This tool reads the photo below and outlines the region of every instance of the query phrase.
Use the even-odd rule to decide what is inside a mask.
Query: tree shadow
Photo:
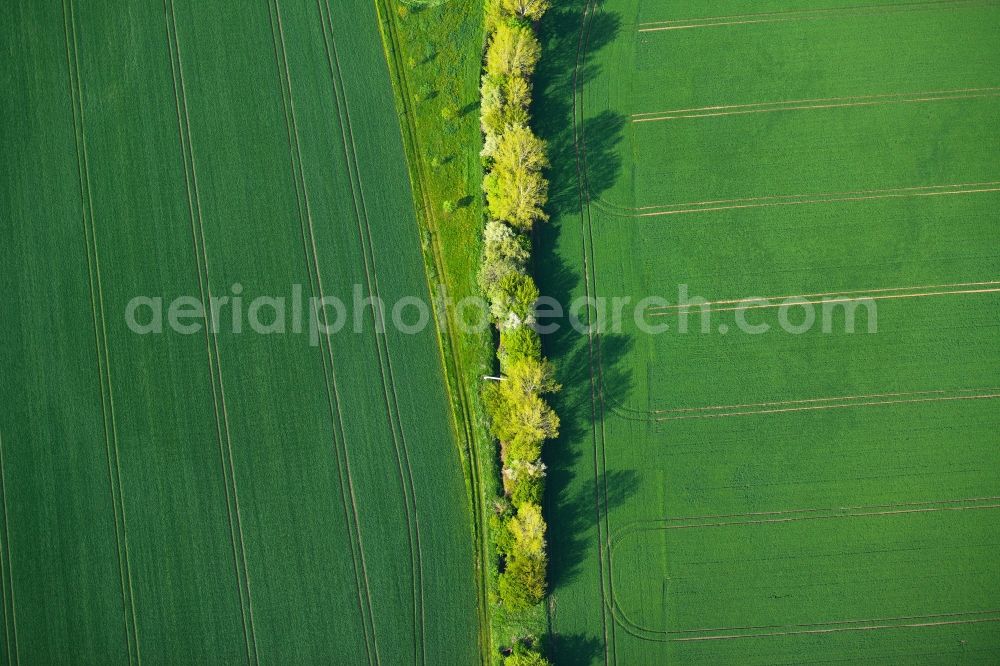
[[[589,14],[584,26],[583,11],[589,0],[572,0],[548,11],[539,28],[539,37],[543,45],[543,53],[535,77],[534,127],[539,135],[547,141],[551,167],[547,173],[550,183],[548,210],[555,213],[579,209],[578,149],[575,123],[586,116],[585,109],[576,107],[583,102],[576,97],[576,91],[594,78],[600,69],[594,61],[594,54],[613,40],[620,30],[621,20],[617,14],[594,11]],[[585,179],[591,197],[596,196],[616,181],[621,168],[620,159],[603,166],[621,138],[625,120],[620,114],[605,110],[594,119],[583,121],[580,148],[586,147],[586,160],[580,160],[592,166]],[[603,165],[597,173],[592,168],[599,164]]]
[[[561,419],[560,437],[546,448],[544,457],[547,467],[546,510],[553,519],[551,527],[549,581],[553,589],[571,581],[579,574],[581,566],[595,552],[596,522],[634,495],[638,488],[640,477],[634,470],[611,469],[598,473],[596,462],[586,460],[593,457],[594,433],[612,406],[611,400],[627,394],[632,385],[632,373],[624,362],[633,344],[632,338],[624,335],[606,334],[596,336],[592,347],[587,335],[572,331],[578,342],[572,352],[559,357],[558,368],[563,391],[554,396],[553,405]]]
[[[619,15],[598,11],[583,15],[589,0],[570,0],[550,9],[538,28],[544,51],[535,76],[533,122],[536,132],[547,142],[550,167],[546,173],[550,183],[548,209],[552,222],[535,226],[533,268],[543,294],[559,301],[567,311],[573,298],[584,294],[581,255],[574,246],[560,250],[560,243],[579,244],[580,215],[587,199],[597,196],[616,182],[623,168],[617,149],[623,137],[625,117],[607,110],[588,118],[576,91],[600,72],[593,55],[612,41],[622,27]],[[634,342],[627,336],[600,332],[594,339],[568,325],[564,317],[558,330],[543,336],[543,351],[555,361],[562,390],[552,401],[562,421],[560,437],[546,446],[544,457],[548,470],[545,505],[551,520],[549,582],[553,589],[576,578],[585,560],[596,553],[596,521],[635,493],[640,479],[632,470],[609,470],[597,477],[597,468],[584,478],[580,470],[592,468],[584,456],[593,456],[592,430],[604,417],[605,409],[631,389],[632,375],[623,362]],[[587,663],[601,644],[589,636],[563,636],[553,641],[552,648],[565,663]]]
[[[566,484],[572,471],[564,469],[554,470],[550,468],[547,487],[547,505],[550,511],[555,510],[559,520],[553,522],[552,529],[557,532],[557,537],[549,539],[549,561],[548,580],[552,589],[567,584],[576,578],[589,554],[596,558],[598,551],[596,520],[605,518],[609,512],[624,504],[637,493],[641,477],[637,471],[629,469],[609,470],[596,477],[594,483],[584,485],[581,490],[571,491]]]
[[[478,99],[470,102],[458,110],[458,116],[463,117],[479,109],[480,103]]]
[[[573,664],[590,664],[601,654],[603,644],[596,636],[584,634],[560,634],[554,633],[548,638],[547,645],[549,656],[553,659],[558,658],[558,663]]]
[[[616,148],[622,140],[626,121],[624,116],[606,109],[584,122],[581,137],[583,164],[582,174],[584,181],[586,197],[591,200],[597,198],[617,181],[622,169],[622,160]]]

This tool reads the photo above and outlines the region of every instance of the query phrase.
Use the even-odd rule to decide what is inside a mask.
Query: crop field
[[[4,67],[0,143],[7,164],[0,182],[2,325],[0,440],[0,578],[3,663],[473,663],[478,653],[469,501],[444,391],[440,352],[433,324],[414,335],[376,328],[372,307],[360,311],[360,334],[350,325],[328,335],[297,331],[289,303],[287,333],[262,335],[226,323],[257,296],[301,298],[375,296],[390,304],[405,296],[429,298],[397,118],[373,2],[337,2],[128,2],[115,5],[54,0],[12,3],[0,25]],[[202,325],[193,333],[136,334],[126,326],[126,305],[136,296],[198,299],[228,297],[218,331]],[[276,309],[264,308],[260,321],[277,319]]]
[[[626,308],[620,325],[590,309],[591,332],[548,335],[546,351],[561,370],[563,436],[548,452],[553,651],[557,661],[608,664],[994,663],[1000,653],[1000,373],[1000,3],[984,0],[858,3],[835,0],[682,1],[582,0],[554,10],[544,21],[542,69],[537,83],[540,134],[550,141],[552,222],[538,234],[540,286],[566,304],[579,297],[664,298],[645,307],[643,327]],[[816,307],[780,307],[788,296]],[[679,299],[696,297],[708,306],[684,306]]]

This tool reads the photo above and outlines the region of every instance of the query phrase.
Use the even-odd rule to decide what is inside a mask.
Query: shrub
[[[494,542],[497,556],[506,557],[512,550],[514,546],[514,540],[506,524],[508,519],[505,516],[494,514],[489,517],[490,530],[494,537]]]
[[[511,501],[517,506],[522,506],[526,504],[537,504],[541,502],[544,492],[544,477],[536,478],[527,477],[518,480],[513,483],[511,493]]]
[[[497,284],[509,273],[523,273],[525,264],[529,258],[529,242],[527,238],[517,233],[510,227],[502,222],[490,220],[484,229],[482,262],[478,276],[478,284],[485,294],[490,294],[497,288]]]
[[[515,327],[534,323],[534,305],[539,296],[538,288],[531,277],[523,273],[510,271],[504,274],[492,285],[487,294],[491,302],[491,315],[501,328]]]
[[[487,408],[490,412],[492,433],[508,447],[508,454],[512,459],[529,460],[537,460],[540,456],[542,440],[558,437],[559,420],[554,411],[537,395],[528,396],[516,402],[511,401],[494,388],[485,393]]]
[[[507,527],[514,540],[514,551],[519,556],[526,556],[534,558],[543,558],[544,554],[546,525],[543,519],[540,506],[532,503],[526,503],[519,508],[516,515],[508,523]]]
[[[526,125],[528,120],[527,111],[531,103],[531,86],[528,79],[520,76],[512,76],[505,79],[503,89],[505,103],[503,120],[506,126],[521,124]]]
[[[480,126],[484,135],[498,135],[503,130],[503,109],[505,102],[503,77],[484,75],[481,82],[480,91]]]
[[[513,458],[513,455],[508,455],[508,460],[504,461],[506,465],[504,469],[505,487],[509,487],[510,496],[513,504],[519,508],[527,504],[540,504],[544,489],[545,467],[540,461],[533,462]]]
[[[539,558],[523,556],[515,552],[508,559],[507,569],[500,575],[499,585],[499,595],[502,603],[513,611],[524,610],[539,603],[544,599],[545,591],[545,570],[546,562],[544,558]]]
[[[525,358],[516,363],[512,364],[507,372],[507,381],[503,383],[505,391],[515,401],[522,396],[547,394],[558,392],[562,387],[555,381],[555,371],[553,365],[547,359]]]
[[[484,399],[491,418],[491,428],[495,436],[506,444],[508,458],[535,462],[540,455],[541,441],[558,437],[559,418],[540,395],[557,391],[561,388],[555,381],[552,366],[547,360],[525,358],[511,364],[503,381],[488,385],[484,390]]]
[[[498,354],[502,371],[506,371],[513,365],[526,358],[539,360],[541,356],[541,340],[537,332],[528,326],[520,326],[501,330],[500,338],[500,347]]]
[[[501,136],[508,127],[527,125],[529,119],[528,110],[530,103],[531,86],[528,80],[521,76],[504,76],[487,74],[483,76],[480,91],[481,96],[480,123],[485,140],[481,156],[488,159],[492,159]]]
[[[504,658],[504,666],[549,666],[550,662],[547,660],[538,652],[524,644],[522,641],[518,641],[513,647],[510,655]]]
[[[538,436],[538,430],[533,428],[524,432],[514,432],[511,437],[506,443],[507,450],[511,459],[528,460],[536,460],[540,458],[543,438]],[[515,430],[513,428],[508,431]]]

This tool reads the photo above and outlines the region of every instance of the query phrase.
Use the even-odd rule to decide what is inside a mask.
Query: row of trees
[[[540,292],[527,270],[531,249],[529,234],[535,223],[548,219],[544,211],[549,189],[542,172],[548,165],[545,143],[532,132],[529,123],[533,72],[542,52],[532,24],[549,8],[548,0],[488,0],[486,12],[488,39],[481,89],[481,126],[484,137],[482,155],[485,171],[483,184],[488,214],[478,281],[491,306],[491,316],[500,333],[499,361],[502,380],[485,386],[484,395],[494,435],[499,439],[504,497],[498,498],[491,524],[501,563],[497,594],[506,614],[525,612],[543,601],[546,591],[546,525],[540,509],[546,472],[540,457],[544,440],[558,436],[559,419],[544,397],[559,390],[551,364],[542,357],[539,334],[534,330],[534,306]],[[538,650],[537,637],[517,636],[504,661],[510,666],[547,663]]]

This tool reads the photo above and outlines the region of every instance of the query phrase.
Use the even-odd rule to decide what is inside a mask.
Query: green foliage
[[[508,128],[498,137],[495,149],[492,153],[493,161],[492,171],[483,179],[489,213],[496,219],[505,221],[523,230],[530,230],[536,220],[546,220],[547,216],[543,210],[548,194],[548,184],[539,171],[549,165],[545,153],[545,142],[540,139],[525,125],[515,125]]]
[[[509,15],[504,12],[500,0],[486,0],[484,4],[484,21],[486,30],[489,35],[496,31],[498,25],[505,22],[509,19]]]
[[[516,506],[521,506],[529,503],[534,504],[541,503],[544,492],[544,476],[540,476],[536,478],[530,477],[519,479],[512,483],[512,487],[510,493],[512,503]]]
[[[485,22],[490,33],[485,60],[485,72],[480,81],[480,126],[484,140],[481,155],[486,170],[482,185],[490,218],[483,236],[483,253],[477,281],[490,302],[491,316],[502,334],[498,354],[504,379],[484,387],[483,396],[493,434],[502,442],[503,486],[518,512],[514,518],[490,520],[499,553],[505,557],[506,568],[497,581],[498,597],[507,611],[501,615],[521,619],[531,617],[545,594],[545,526],[540,507],[544,488],[545,468],[540,459],[543,440],[558,436],[559,418],[541,396],[558,389],[550,364],[542,360],[539,334],[529,327],[534,321],[534,306],[539,294],[536,283],[525,271],[530,257],[530,242],[524,232],[530,231],[536,221],[547,219],[544,209],[548,196],[548,184],[541,173],[548,165],[545,144],[528,128],[531,100],[531,77],[542,51],[530,24],[548,8],[548,0],[487,0]],[[517,665],[546,664],[544,658],[528,644],[520,643],[506,661]]]
[[[506,77],[514,76],[527,77],[532,74],[541,54],[541,46],[531,27],[512,25],[505,22],[497,25],[486,52],[486,73],[491,76]]]
[[[502,135],[495,158],[494,171],[506,170],[514,171],[537,172],[548,165],[545,142],[537,137],[526,125],[518,125],[508,128]]]
[[[507,106],[504,119],[507,125],[520,124],[527,124],[527,110],[531,103],[531,84],[528,78],[520,76],[511,76],[504,79],[504,86],[505,98]]]
[[[513,647],[510,655],[504,658],[503,666],[549,666],[550,662],[540,653],[524,644],[522,641],[518,641]]]
[[[560,386],[554,380],[552,367],[549,361],[526,357],[511,364],[503,381],[487,386],[483,394],[490,414],[492,431],[507,446],[507,458],[528,461],[536,461],[540,455],[542,441],[557,437],[560,423],[558,416],[541,396],[559,390]]]
[[[507,370],[507,381],[503,383],[505,391],[514,398],[531,395],[538,395],[554,393],[559,391],[562,387],[555,381],[554,368],[549,360],[527,357],[512,364]]]
[[[507,435],[506,452],[510,459],[535,460],[540,457],[545,434],[537,427],[520,426],[519,422],[511,420],[504,428],[494,428],[494,434],[499,438],[501,433]],[[534,410],[538,408],[538,404],[532,404],[525,409]]]
[[[503,274],[491,287],[487,294],[491,302],[491,315],[501,329],[534,324],[534,305],[539,296],[539,291],[533,279],[529,276],[520,272],[511,271]]]
[[[457,109],[452,105],[447,105],[442,108],[440,112],[441,118],[447,122],[453,121],[457,117],[458,113]]]
[[[518,554],[538,558],[543,557],[544,553],[546,528],[539,505],[532,503],[525,503],[518,508],[517,515],[509,521],[508,528],[514,540],[514,548]]]
[[[513,536],[507,526],[509,517],[496,514],[492,514],[489,518],[490,530],[493,535],[496,554],[504,557],[513,550],[515,542]]]
[[[541,602],[544,598],[546,588],[545,579],[546,559],[528,556],[515,552],[508,557],[506,570],[500,575],[499,586],[500,601],[511,610],[524,610]]]
[[[519,19],[534,21],[538,21],[550,7],[550,0],[499,0],[499,9],[502,15],[515,17]]]
[[[480,90],[481,94],[481,121],[482,129],[485,134],[501,134],[506,127],[513,125],[525,125],[528,119],[527,110],[530,105],[531,85],[527,78],[514,75],[495,75],[487,74],[483,76]]]
[[[480,90],[480,120],[482,132],[487,135],[493,134],[498,135],[503,129],[503,111],[505,103],[504,86],[505,77],[484,75],[482,79]]]
[[[519,76],[504,76],[485,74],[482,79],[481,88],[480,121],[485,140],[481,155],[487,159],[492,159],[502,134],[510,127],[527,125],[529,119],[528,110],[530,103],[531,86],[527,78]]]
[[[445,200],[442,204],[442,209],[445,214],[449,215],[454,212],[456,208],[456,203],[452,200]]]
[[[500,579],[500,594],[502,602],[513,609],[521,609],[537,604],[544,598],[546,557],[545,552],[545,534],[546,528],[539,505],[534,503],[524,503],[519,508],[516,516],[508,520],[507,527],[513,541],[508,557],[507,567]]]
[[[480,287],[492,300],[499,292],[501,280],[513,274],[523,274],[529,255],[529,240],[524,236],[517,233],[510,227],[502,222],[490,221],[484,230],[483,255],[478,277]]]
[[[555,382],[551,365],[548,361],[525,358],[511,364],[503,381],[488,385],[484,391],[484,396],[491,419],[491,426],[495,435],[507,444],[509,457],[532,462],[539,458],[541,441],[558,436],[559,418],[540,395],[560,390],[560,386]]]
[[[506,485],[509,490],[511,501],[515,507],[519,508],[526,504],[540,504],[544,487],[545,471],[545,465],[539,461],[533,462],[517,458],[512,451],[508,451],[505,462],[504,474]]]
[[[502,371],[509,371],[511,366],[524,359],[541,359],[541,338],[535,330],[527,326],[520,326],[500,330],[500,347],[498,353]]]

